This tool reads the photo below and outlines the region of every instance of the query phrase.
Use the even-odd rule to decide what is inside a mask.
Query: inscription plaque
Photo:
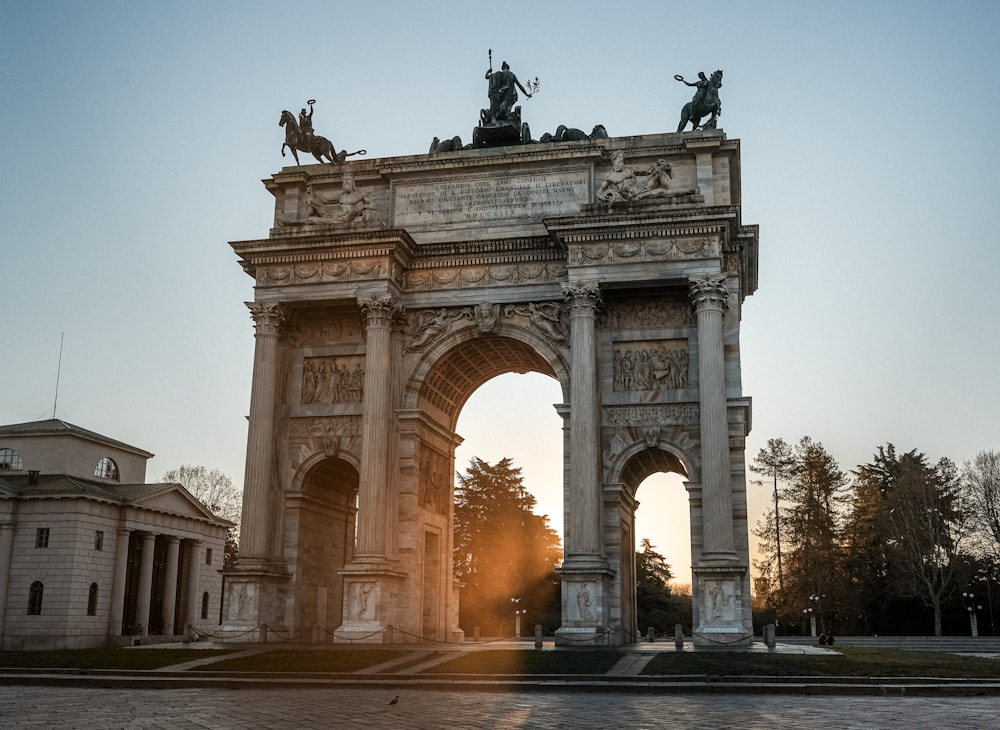
[[[535,219],[579,212],[580,206],[590,202],[589,168],[576,168],[555,173],[545,172],[506,177],[488,176],[470,176],[437,180],[395,184],[393,188],[393,222],[396,227],[422,226],[516,219]]]

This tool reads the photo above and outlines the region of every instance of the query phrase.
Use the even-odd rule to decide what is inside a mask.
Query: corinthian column
[[[566,557],[569,562],[576,556],[599,557],[601,553],[601,502],[598,377],[596,363],[595,330],[596,311],[601,302],[599,289],[596,283],[569,286],[565,292],[570,308],[571,342],[570,475],[570,503],[569,526],[566,537]]]
[[[255,348],[241,526],[240,561],[276,559],[275,547],[270,544],[271,525],[270,502],[274,432],[274,418],[277,395],[277,361],[279,332],[283,317],[280,304],[273,302],[249,302],[248,306],[256,328]]]
[[[699,376],[701,457],[701,474],[703,505],[703,558],[732,560],[736,558],[733,534],[732,506],[723,330],[723,315],[728,307],[728,291],[725,274],[706,274],[690,279],[690,296],[697,315]]]
[[[359,479],[358,542],[357,557],[383,559],[389,555],[391,510],[393,503],[389,480],[389,437],[391,429],[391,334],[393,325],[401,311],[389,294],[359,299],[358,303],[363,312],[366,338],[362,440],[362,449]]]

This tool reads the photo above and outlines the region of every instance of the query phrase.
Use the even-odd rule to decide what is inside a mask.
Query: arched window
[[[97,583],[91,583],[89,591],[87,614],[89,616],[95,616],[97,611],[98,585]]]
[[[0,448],[0,471],[20,471],[23,467],[22,460],[19,454],[11,448]]]
[[[117,465],[114,460],[109,457],[103,457],[99,462],[94,473],[96,477],[118,481],[119,479],[119,470]]]
[[[204,592],[202,596],[201,609],[201,619],[208,619],[209,597],[209,592]]]
[[[41,615],[43,593],[43,583],[36,581],[31,584],[29,591],[28,615]]]

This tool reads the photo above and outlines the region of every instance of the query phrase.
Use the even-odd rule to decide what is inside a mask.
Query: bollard
[[[477,626],[474,627],[473,637],[473,641],[476,643],[480,642],[480,628]]]
[[[647,630],[647,640],[650,642],[655,642],[655,627],[649,626]]]
[[[191,643],[193,634],[192,627],[190,623],[184,623],[183,639],[183,643]]]
[[[542,634],[542,626],[536,624],[534,628],[534,645],[536,649],[540,649],[543,645]]]
[[[675,624],[674,631],[674,638],[675,648],[678,650],[682,650],[684,645],[684,636],[682,624],[678,623],[679,624]]]
[[[312,644],[315,645],[319,644],[320,640],[320,627],[317,625],[313,625],[312,630]]]
[[[259,643],[267,643],[267,632],[268,630],[266,622],[260,625]]]
[[[387,625],[383,632],[383,644],[387,644],[389,645],[393,644],[394,638],[394,630],[392,625]]]
[[[774,624],[767,624],[764,628],[764,642],[767,647],[772,649],[776,647],[776,628]]]

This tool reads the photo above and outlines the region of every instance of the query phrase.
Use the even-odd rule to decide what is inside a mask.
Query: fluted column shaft
[[[600,303],[600,293],[596,284],[574,286],[566,291],[570,309],[571,342],[570,477],[570,522],[567,534],[567,558],[576,555],[599,555],[601,551],[601,492],[599,458],[601,452],[599,440],[599,390],[595,341],[596,310]]]
[[[274,436],[274,418],[277,395],[277,361],[280,327],[283,317],[278,303],[247,303],[255,323],[256,335],[243,498],[241,529],[240,557],[245,559],[276,558],[275,547],[270,544],[271,524],[270,495],[272,487]]]
[[[733,530],[724,344],[723,316],[728,306],[729,293],[724,273],[693,278],[690,282],[690,294],[697,315],[699,375],[702,498],[703,502],[703,557],[735,557]]]
[[[362,448],[359,479],[358,546],[357,557],[383,558],[389,555],[390,511],[392,504],[389,479],[389,437],[391,426],[391,343],[392,327],[401,311],[389,295],[358,299],[364,315],[366,343],[365,358]]]
[[[136,624],[141,624],[143,630],[136,632],[142,635],[147,635],[149,631],[149,622],[151,601],[155,540],[155,534],[149,533],[143,533],[140,563],[140,572],[138,585],[135,620]]]

